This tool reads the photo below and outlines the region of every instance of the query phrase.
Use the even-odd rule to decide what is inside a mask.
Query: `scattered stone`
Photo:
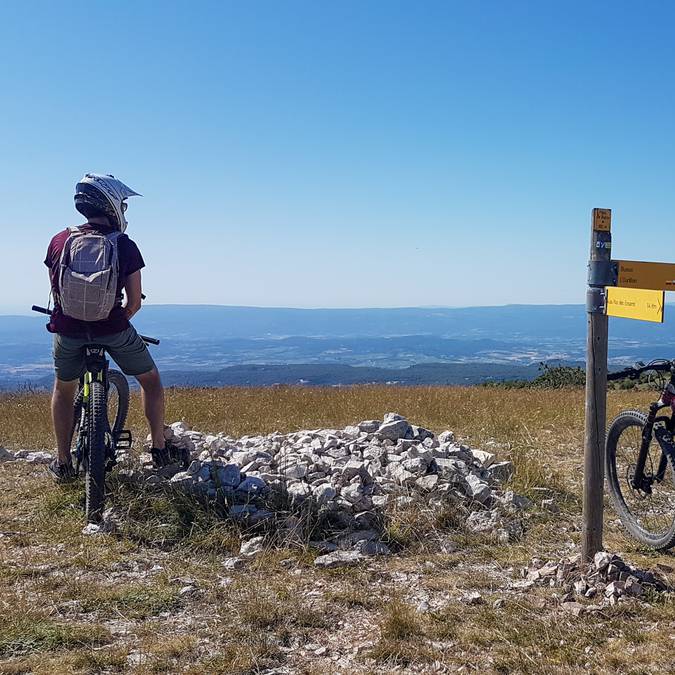
[[[331,501],[336,497],[337,493],[336,489],[329,483],[320,483],[320,484],[312,487],[312,494],[313,496],[319,504],[325,504]]]
[[[227,570],[237,570],[242,568],[247,562],[242,558],[234,558],[226,558],[223,561],[223,567]]]
[[[594,559],[594,565],[597,571],[601,572],[608,568],[611,563],[612,557],[610,554],[605,551],[600,551],[595,554]]]
[[[495,460],[495,455],[491,453],[481,450],[476,449],[472,449],[471,452],[475,460],[476,460],[486,469],[492,465]]]
[[[483,504],[487,503],[492,498],[492,492],[488,484],[482,481],[475,474],[470,474],[466,477],[466,481],[469,487],[469,496],[473,499]]]
[[[236,504],[228,509],[228,515],[232,520],[237,521],[247,520],[248,519],[256,514],[258,510],[256,506],[249,504],[238,505]]]
[[[264,536],[256,536],[249,540],[242,543],[240,549],[240,556],[248,558],[258,555],[264,548]]]
[[[50,463],[53,459],[53,455],[47,452],[39,451],[34,452],[29,452],[25,455],[24,459],[27,463],[36,464],[46,464]]]
[[[338,547],[335,543],[326,541],[310,541],[309,546],[317,550],[322,554],[331,553],[338,549]]]
[[[466,594],[461,597],[460,601],[468,605],[478,605],[483,603],[484,601],[481,594],[475,591]]]
[[[576,594],[581,595],[585,595],[587,592],[589,587],[585,579],[582,578],[574,583],[574,590]]]
[[[624,587],[624,592],[629,595],[639,597],[644,594],[644,588],[640,583],[637,578],[631,575],[626,579]]]
[[[396,419],[398,420],[386,421],[379,427],[376,433],[381,438],[395,441],[405,437],[411,429],[409,423],[404,419]]]
[[[249,476],[242,481],[236,488],[236,491],[248,495],[253,495],[255,496],[262,495],[269,491],[269,488],[265,482],[265,481],[258,477],[254,476]]]
[[[364,555],[369,556],[391,555],[391,551],[389,547],[381,541],[364,540],[357,543],[356,550],[357,550]]]
[[[334,551],[334,552],[317,557],[314,562],[314,565],[318,567],[328,569],[354,565],[366,559],[364,555],[358,551]]]
[[[0,462],[8,461],[12,461],[15,460],[15,455],[3,447],[0,447]]]
[[[497,528],[499,523],[499,516],[496,510],[490,511],[474,511],[467,517],[466,526],[469,531],[477,533],[489,532]]]
[[[375,433],[381,426],[382,422],[378,420],[367,420],[361,422],[357,425],[360,431],[368,434]]]
[[[436,474],[431,474],[420,477],[414,482],[421,490],[426,491],[432,491],[437,485],[439,481],[439,476]]]
[[[449,443],[453,443],[455,439],[453,431],[445,431],[438,435],[438,442],[441,444]]]
[[[237,488],[242,482],[241,473],[239,467],[235,464],[230,464],[223,466],[219,466],[215,469],[214,476],[217,487],[226,487]],[[191,466],[195,464],[197,462],[193,462]],[[190,473],[189,468],[187,473]]]
[[[545,499],[541,501],[542,510],[543,509],[551,513],[555,514],[559,513],[559,508],[553,499]]]
[[[503,461],[505,462],[493,463],[487,468],[488,474],[491,478],[493,480],[501,482],[507,482],[513,477],[514,469],[512,462],[508,461]]]
[[[566,611],[572,614],[577,617],[581,616],[585,611],[586,607],[582,604],[577,602],[572,601],[570,602],[563,602],[561,606]]]
[[[570,611],[576,611],[574,599],[574,595],[588,599],[599,599],[601,603],[613,605],[621,599],[629,597],[645,599],[646,587],[658,592],[671,590],[665,581],[649,570],[642,570],[624,561],[618,556],[605,551],[597,552],[592,563],[583,566],[579,555],[557,561],[544,562],[534,558],[525,572],[527,581],[533,584],[562,586],[565,591],[561,601],[564,608]],[[586,610],[590,611],[590,605],[580,605]]]
[[[518,511],[531,508],[533,503],[526,497],[522,495],[518,495],[514,492],[508,489],[499,500],[505,506],[509,507]]]
[[[88,536],[103,534],[103,530],[100,525],[93,523],[88,523],[82,530],[82,534]]]

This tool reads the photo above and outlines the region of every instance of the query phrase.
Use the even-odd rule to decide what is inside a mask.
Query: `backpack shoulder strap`
[[[112,244],[113,256],[111,261],[116,275],[119,273],[120,266],[119,261],[119,240],[123,233],[119,231],[114,231],[105,235],[108,241]]]
[[[78,227],[67,227],[68,235],[65,241],[61,250],[61,253],[59,257],[59,263],[61,268],[67,265],[70,249],[70,243],[73,238],[82,234]]]

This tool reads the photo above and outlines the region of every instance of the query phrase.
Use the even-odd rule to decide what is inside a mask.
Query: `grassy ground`
[[[535,499],[523,539],[509,546],[497,546],[462,532],[450,514],[406,513],[390,525],[404,551],[355,568],[320,571],[311,566],[315,552],[299,546],[271,549],[241,570],[226,570],[221,561],[238,550],[240,532],[193,504],[165,494],[148,496],[116,483],[113,497],[129,522],[115,535],[82,537],[82,487],[57,488],[46,480],[43,468],[19,463],[0,463],[0,673],[190,672],[251,673],[277,668],[282,672],[446,672],[460,669],[490,672],[673,672],[674,601],[666,597],[649,604],[625,603],[579,619],[561,611],[555,589],[538,589],[521,595],[508,590],[508,582],[531,557],[558,558],[574,550],[579,538],[584,392],[445,388],[362,387],[349,389],[284,388],[168,391],[168,420],[184,419],[197,429],[235,435],[344,425],[394,410],[435,431],[451,429],[477,446],[491,443],[499,456],[515,461],[514,489]],[[47,396],[38,394],[0,394],[0,444],[10,449],[52,449]],[[606,546],[640,565],[673,564],[672,557],[642,549],[622,534],[610,509],[606,510]],[[626,407],[646,406],[649,392],[610,392],[609,416]],[[145,435],[139,400],[132,400],[131,428],[138,440]],[[442,553],[428,545],[427,528],[455,546],[454,552]],[[538,508],[544,497],[553,497],[562,511],[555,516]],[[481,605],[465,605],[459,598],[474,589],[484,596]],[[427,601],[429,612],[418,609]]]

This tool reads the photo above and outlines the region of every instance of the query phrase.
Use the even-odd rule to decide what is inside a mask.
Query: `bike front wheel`
[[[85,485],[86,501],[86,516],[88,522],[95,523],[100,521],[103,513],[105,498],[106,445],[109,428],[106,391],[103,383],[95,381],[90,384],[88,426],[88,455],[86,465]]]
[[[614,419],[609,428],[606,441],[606,457],[607,479],[611,501],[623,524],[633,537],[645,545],[658,549],[667,549],[675,546],[675,472],[671,461],[664,456],[660,446],[653,433],[648,448],[644,471],[644,479],[639,489],[634,486],[635,472],[642,443],[642,434],[648,417],[639,411],[629,410],[621,413]],[[654,428],[668,423],[668,418],[662,416],[655,421]]]
[[[107,407],[107,416],[110,430],[114,439],[117,440],[126,423],[129,407],[130,392],[128,382],[125,376],[121,372],[112,369],[107,372],[108,384]],[[74,422],[73,426],[74,432],[78,432],[81,419],[81,414],[83,403],[83,391],[80,387],[74,402]]]

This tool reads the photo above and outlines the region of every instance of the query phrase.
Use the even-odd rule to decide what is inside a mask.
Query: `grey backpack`
[[[59,279],[59,304],[64,314],[70,317],[89,322],[107,319],[117,300],[117,292],[119,273],[118,250],[118,239],[121,232],[103,234],[96,232],[84,232],[76,228],[70,228],[70,235],[66,241],[60,258]]]

